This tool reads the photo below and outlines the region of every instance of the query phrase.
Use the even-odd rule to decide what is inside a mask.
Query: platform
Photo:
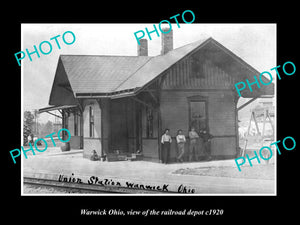
[[[29,177],[44,178],[52,179],[56,181],[63,177],[70,178],[79,178],[85,183],[91,182],[94,186],[96,178],[100,181],[109,180],[110,184],[119,182],[122,187],[128,187],[128,183],[137,188],[148,186],[160,186],[167,185],[164,191],[176,194],[180,194],[184,186],[186,190],[194,190],[194,193],[187,194],[216,195],[237,195],[242,194],[250,195],[254,194],[273,195],[275,191],[275,180],[235,178],[218,176],[204,176],[183,174],[174,174],[175,171],[181,169],[189,169],[203,167],[214,167],[223,166],[236,167],[235,163],[233,159],[227,160],[201,162],[187,163],[181,163],[163,164],[146,161],[118,161],[112,162],[92,161],[82,157],[82,150],[72,150],[69,152],[63,152],[55,151],[28,157],[28,159],[22,159],[23,171],[23,176]],[[236,168],[236,173],[240,173]]]

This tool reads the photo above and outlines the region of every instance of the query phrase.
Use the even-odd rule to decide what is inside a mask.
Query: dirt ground
[[[275,178],[275,168],[274,164],[271,164],[267,165],[253,165],[253,167],[247,166],[242,166],[240,171],[235,167],[229,166],[207,167],[191,168],[179,169],[172,173],[176,174],[187,175],[206,176],[225,177],[236,178],[257,179],[261,179],[274,180]]]

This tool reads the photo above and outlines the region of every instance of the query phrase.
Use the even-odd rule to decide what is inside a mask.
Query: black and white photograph
[[[21,50],[16,56],[16,66],[21,65],[21,95],[22,147],[10,153],[12,158],[11,163],[21,163],[21,196],[160,196],[277,196],[277,158],[279,154],[275,144],[277,127],[277,83],[279,78],[276,73],[277,59],[277,23],[190,23],[180,22],[180,27],[174,21],[170,23],[65,23],[21,23]],[[291,74],[295,65],[291,61],[281,62],[287,74]],[[294,140],[286,138],[283,142],[291,150]],[[281,77],[285,76],[281,69]]]
[[[98,224],[219,224],[245,223],[266,224],[285,219],[293,222],[298,213],[297,198],[299,160],[297,148],[298,120],[297,100],[299,95],[297,86],[298,46],[296,3],[238,2],[169,2],[157,4],[153,2],[86,2],[28,2],[7,4],[2,15],[2,66],[2,150],[1,174],[3,201],[3,220],[11,223]]]

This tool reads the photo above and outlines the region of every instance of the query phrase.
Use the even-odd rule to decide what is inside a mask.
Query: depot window
[[[94,137],[94,115],[93,108],[91,105],[89,108],[89,132],[90,136],[89,134],[90,137]]]

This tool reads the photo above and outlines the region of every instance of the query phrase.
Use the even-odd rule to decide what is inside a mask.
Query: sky
[[[21,62],[22,90],[22,102],[24,110],[32,110],[47,107],[58,61],[59,55],[63,54],[86,55],[120,55],[137,56],[137,42],[135,38],[134,33],[140,30],[145,30],[146,26],[150,31],[154,24],[158,27],[158,23],[138,24],[86,24],[82,23],[78,24],[27,24],[21,24],[21,52],[27,49],[31,53],[34,49],[34,45],[38,48],[39,44],[44,41],[49,41],[52,45],[52,52],[47,55],[40,54],[40,58],[35,54],[31,55],[33,61],[30,61],[27,55]],[[173,32],[173,47],[177,48],[198,40],[211,37],[230,50],[260,72],[267,71],[271,72],[274,78],[275,73],[269,70],[276,66],[276,24],[204,24],[196,23],[188,24],[180,23],[180,29],[176,24],[172,24]],[[161,34],[159,38],[155,33],[151,33],[152,40],[145,36],[148,40],[148,52],[149,56],[159,55],[161,48]],[[76,39],[73,44],[67,45],[63,42],[61,36],[67,31],[72,31],[75,35]],[[39,119],[40,123],[49,120],[54,121],[54,117],[46,113],[41,113]],[[49,39],[58,35],[58,39],[61,49],[58,49],[55,40]],[[66,35],[66,40],[70,41],[73,39]],[[47,45],[43,45],[44,51],[47,51]]]

